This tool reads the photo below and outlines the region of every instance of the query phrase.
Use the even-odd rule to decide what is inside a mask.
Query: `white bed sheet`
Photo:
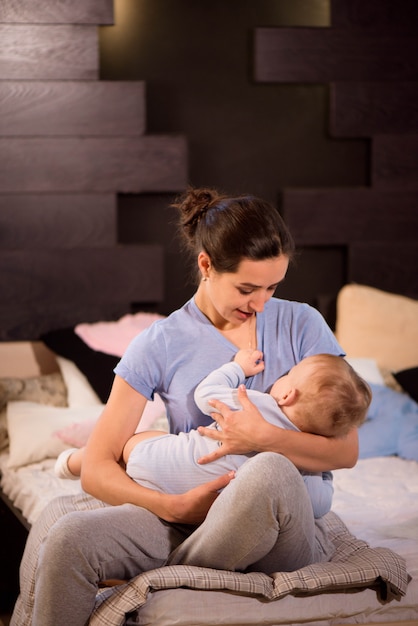
[[[7,466],[8,455],[7,450],[2,450],[0,456],[1,489],[22,513],[25,519],[32,525],[43,509],[53,498],[61,495],[78,493],[81,489],[80,480],[70,480],[58,479],[53,470],[55,459],[47,459],[41,462],[28,465],[11,471]]]
[[[390,548],[405,558],[408,571],[412,578],[405,597],[387,604],[380,604],[374,590],[368,589],[358,592],[323,594],[307,598],[286,597],[271,603],[223,592],[194,591],[186,589],[172,589],[151,593],[145,606],[140,609],[137,623],[144,626],[158,623],[159,626],[203,626],[218,624],[231,626],[292,624],[296,626],[309,623],[318,626],[349,623],[396,622],[407,620],[418,620],[418,463],[394,457],[359,460],[354,469],[334,471],[335,491],[333,509],[343,520],[352,534],[366,541],[373,547],[380,546]],[[22,512],[26,519],[32,524],[46,504],[55,496],[80,491],[80,481],[59,480],[53,473],[54,460],[48,460],[12,471],[7,468],[7,453],[3,451],[0,455],[1,486],[4,492]]]

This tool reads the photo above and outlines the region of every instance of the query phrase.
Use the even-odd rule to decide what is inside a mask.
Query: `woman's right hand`
[[[236,474],[232,471],[209,482],[194,488],[182,494],[161,494],[161,511],[156,514],[167,522],[197,525],[203,522],[211,506],[219,494],[220,490],[227,486]]]

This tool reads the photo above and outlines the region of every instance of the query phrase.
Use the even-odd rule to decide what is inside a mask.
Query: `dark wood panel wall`
[[[111,25],[113,22],[113,0],[84,0],[84,2],[80,2],[72,0],[61,0],[58,2],[50,2],[47,0],[40,0],[35,3],[31,0],[2,0],[0,7],[0,22],[6,23],[51,24],[94,24]]]
[[[346,280],[365,284],[418,297],[418,63],[417,46],[418,24],[418,3],[414,0],[404,0],[398,3],[387,0],[331,0],[331,27],[309,28],[260,28],[256,30],[254,70],[257,82],[328,83],[330,96],[328,128],[332,138],[367,138],[370,142],[369,165],[369,186],[359,189],[287,189],[283,191],[282,208],[298,245],[302,247],[321,247],[344,246],[347,254]]]
[[[0,290],[3,295],[0,307],[0,339],[36,338],[44,331],[79,322],[113,318],[129,311],[130,302],[155,304],[163,299],[163,251],[160,245],[119,245],[117,234],[117,193],[178,192],[187,184],[187,146],[184,136],[146,134],[146,85],[142,82],[100,81],[99,73],[98,26],[113,24],[113,0],[38,0],[2,0],[0,7]]]
[[[41,81],[33,80],[23,81],[3,80],[1,84],[1,99],[0,136],[84,136],[142,136],[146,130],[145,86],[143,82],[129,83],[120,81],[110,82],[96,80],[92,81],[47,80]]]

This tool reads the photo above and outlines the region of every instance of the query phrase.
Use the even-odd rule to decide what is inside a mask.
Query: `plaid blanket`
[[[256,572],[244,574],[227,571],[180,565],[162,567],[137,576],[127,584],[105,590],[98,595],[96,607],[90,620],[90,626],[117,626],[125,624],[125,615],[138,609],[146,602],[149,591],[180,587],[202,590],[223,590],[245,595],[262,597],[267,601],[275,601],[289,594],[297,596],[316,594],[328,591],[360,590],[366,587],[374,588],[380,600],[385,603],[405,595],[410,578],[407,572],[404,559],[387,548],[370,548],[367,543],[354,537],[335,513],[331,512],[324,517],[330,538],[335,547],[335,553],[329,562],[310,565],[293,572],[278,572],[270,576]]]

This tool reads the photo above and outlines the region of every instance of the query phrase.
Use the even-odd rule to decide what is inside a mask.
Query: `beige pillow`
[[[418,365],[418,301],[402,296],[382,291],[371,287],[353,284],[347,285],[340,290],[337,301],[336,338],[346,352],[348,357],[364,357],[374,359],[382,371],[388,370],[394,372]]]

